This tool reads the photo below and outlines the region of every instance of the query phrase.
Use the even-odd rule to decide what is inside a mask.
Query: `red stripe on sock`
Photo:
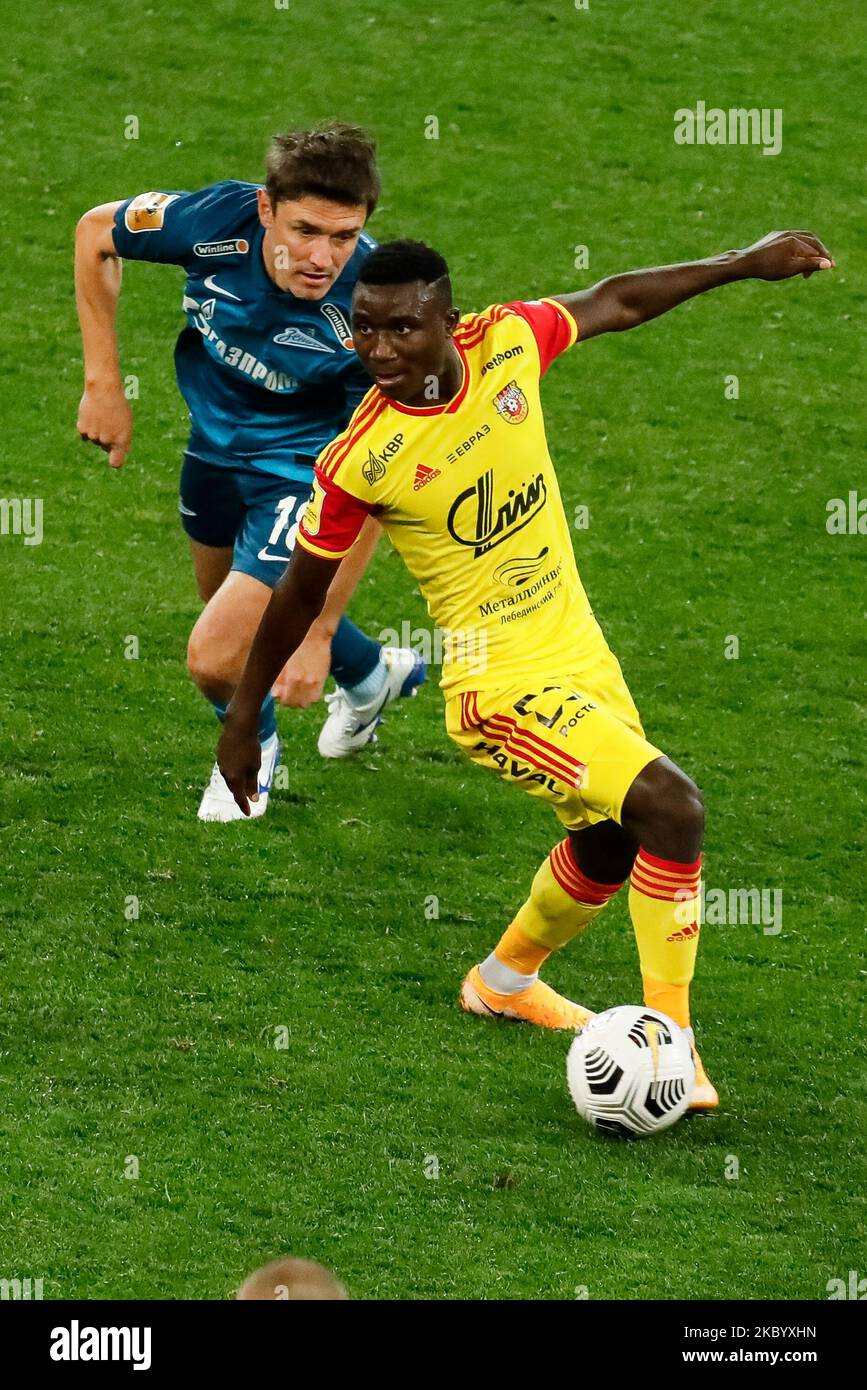
[[[701,853],[692,863],[686,863],[660,858],[649,853],[644,848],[640,848],[638,854],[636,862],[640,861],[650,869],[657,869],[678,875],[684,875],[691,871],[695,873],[700,869],[702,862]]]
[[[622,882],[614,884],[602,884],[587,877],[576,863],[569,840],[564,840],[554,847],[549,856],[552,872],[559,885],[573,898],[588,905],[604,905],[622,886]]]
[[[701,855],[690,864],[658,858],[640,849],[635,861],[631,876],[631,884],[638,891],[657,900],[672,901],[683,901],[699,893],[701,878]]]

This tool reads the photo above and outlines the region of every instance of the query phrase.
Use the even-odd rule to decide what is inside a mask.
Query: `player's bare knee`
[[[623,824],[649,853],[681,862],[691,862],[700,854],[704,829],[704,801],[699,788],[685,773],[667,758],[661,758],[648,765],[636,779],[628,793],[623,805]]]
[[[189,676],[195,684],[208,699],[222,703],[230,698],[237,683],[216,656],[211,645],[194,629],[189,638],[187,650],[187,668]]]
[[[696,858],[700,852],[704,833],[704,801],[699,788],[685,775],[681,774],[679,783],[670,787],[662,812],[666,834],[681,847],[678,853],[672,853],[671,857],[677,859],[683,855],[690,860]]]

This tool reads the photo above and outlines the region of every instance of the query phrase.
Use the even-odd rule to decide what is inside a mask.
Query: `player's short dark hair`
[[[451,296],[452,290],[448,266],[442,254],[421,242],[413,240],[395,240],[380,244],[363,262],[358,277],[358,282],[366,285],[388,285],[403,284],[419,281],[426,284],[442,282],[442,293]]]
[[[381,192],[381,180],[377,169],[375,144],[371,136],[361,128],[337,122],[329,122],[307,130],[287,131],[274,136],[267,151],[265,187],[272,205],[306,196],[315,196],[346,205],[365,205],[369,216],[374,211]]]

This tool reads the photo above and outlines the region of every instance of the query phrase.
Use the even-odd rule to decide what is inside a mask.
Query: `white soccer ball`
[[[579,1114],[598,1130],[630,1138],[652,1135],[674,1124],[686,1111],[695,1083],[695,1069],[689,1037],[671,1018],[655,1009],[637,1006],[618,1006],[595,1016],[576,1037],[567,1055],[567,1076],[570,1093]]]

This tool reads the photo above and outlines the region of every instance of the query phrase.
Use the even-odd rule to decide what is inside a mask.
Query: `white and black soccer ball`
[[[567,1057],[567,1076],[570,1093],[577,1110],[595,1129],[629,1138],[649,1136],[673,1125],[686,1111],[694,1086],[695,1070],[690,1041],[683,1029],[665,1014],[651,1008],[636,1006],[616,1006],[594,1017],[575,1038]]]

